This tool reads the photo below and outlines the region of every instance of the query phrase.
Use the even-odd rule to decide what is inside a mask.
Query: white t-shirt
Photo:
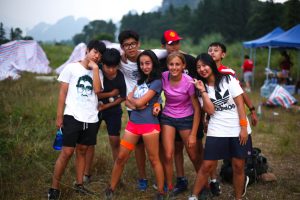
[[[89,123],[93,123],[98,122],[98,109],[97,111],[98,100],[96,94],[94,93],[93,82],[93,71],[89,70],[84,67],[78,62],[74,63],[71,63],[66,66],[60,74],[58,78],[58,81],[64,82],[69,84],[67,95],[65,103],[65,107],[64,114],[73,116],[77,120],[81,122]]]
[[[243,93],[243,91],[238,82],[234,77],[230,76],[229,84],[228,82],[227,84],[225,76],[221,81],[220,86],[221,92],[216,91],[214,87],[206,85],[208,92],[209,97],[212,101],[215,107],[215,111],[213,115],[211,115],[209,120],[207,136],[220,137],[238,137],[240,132],[240,121],[238,113],[237,107],[233,99]],[[248,134],[251,134],[251,129],[247,118],[248,123],[247,130]]]

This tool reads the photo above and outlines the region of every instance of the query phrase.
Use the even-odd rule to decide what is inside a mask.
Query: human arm
[[[198,80],[194,79],[194,82],[193,82],[195,86],[199,91],[202,97],[203,103],[203,108],[204,112],[205,112],[209,115],[210,115],[214,114],[215,110],[214,104],[212,102],[209,97],[203,82],[200,80]]]
[[[243,96],[243,100],[247,106],[250,112],[251,124],[254,126],[256,126],[258,122],[258,118],[256,113],[254,105],[253,106],[252,102],[246,92],[245,92],[241,95]]]
[[[119,90],[117,89],[113,89],[112,91],[108,92],[103,92],[99,93],[98,98],[101,99],[112,97],[115,97],[119,95]],[[125,98],[124,99],[125,101]]]
[[[236,96],[238,97],[233,98],[235,103],[237,107],[238,117],[239,115],[240,124],[242,124],[241,122],[242,120],[246,120],[246,114],[244,105],[243,96],[241,95]],[[241,126],[241,130],[239,136],[240,144],[242,145],[246,145],[248,138],[247,127],[248,126],[244,124],[242,125]]]
[[[111,102],[104,104],[98,105],[98,110],[101,111],[105,110],[117,105],[122,103],[125,99],[124,97],[120,97],[116,98],[113,102]]]
[[[60,87],[58,99],[57,110],[56,122],[56,126],[57,128],[61,128],[63,124],[63,114],[65,103],[66,98],[68,90],[69,84],[64,82],[61,82]]]
[[[198,100],[195,94],[191,96],[192,105],[194,110],[193,123],[191,132],[188,139],[188,147],[191,147],[195,145],[197,140],[197,133],[200,121],[200,105]]]
[[[149,89],[143,96],[137,99],[133,97],[133,92],[128,94],[127,99],[131,105],[132,105],[137,109],[143,109],[154,96],[155,96],[156,93],[157,92],[151,89]]]
[[[94,61],[90,60],[88,64],[88,66],[93,72],[93,87],[94,91],[97,96],[99,95],[102,89],[102,86],[99,73],[99,68],[98,66]]]

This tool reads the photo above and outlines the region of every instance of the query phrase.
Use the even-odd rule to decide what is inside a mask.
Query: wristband
[[[205,93],[207,93],[207,91],[200,91],[200,94]]]
[[[246,119],[240,119],[240,126],[248,127],[247,126],[248,124]]]
[[[156,108],[156,107],[160,107],[160,104],[158,103],[154,103],[153,107]]]
[[[255,111],[255,107],[253,106],[250,108],[249,109],[250,112]]]

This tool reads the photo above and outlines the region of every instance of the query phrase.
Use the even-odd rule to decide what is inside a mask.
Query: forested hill
[[[183,35],[192,39],[195,43],[201,38],[206,35],[214,33],[220,33],[227,42],[246,40],[255,38],[267,33],[278,26],[286,30],[300,23],[300,17],[299,13],[300,7],[300,0],[289,0],[284,3],[274,3],[273,0],[264,2],[256,0],[199,0],[199,4],[194,10],[188,6],[176,7],[184,2],[196,3],[197,0],[182,1],[178,0],[163,0],[163,10],[169,5],[169,8],[163,12],[159,11],[150,13],[134,14],[130,13],[124,16],[121,21],[121,30],[130,29],[138,31],[142,38],[146,39],[156,38],[160,38],[164,30],[170,29],[174,29]]]
[[[184,7],[185,5],[187,6],[191,9],[196,9],[200,1],[203,1],[201,0],[183,0],[185,1],[181,0],[163,0],[161,8],[161,12],[162,10],[163,12],[168,10],[171,5],[175,7],[173,8],[177,8]]]

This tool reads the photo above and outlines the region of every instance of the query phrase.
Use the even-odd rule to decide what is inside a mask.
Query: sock
[[[210,182],[216,183],[218,181],[215,179],[211,179]]]

